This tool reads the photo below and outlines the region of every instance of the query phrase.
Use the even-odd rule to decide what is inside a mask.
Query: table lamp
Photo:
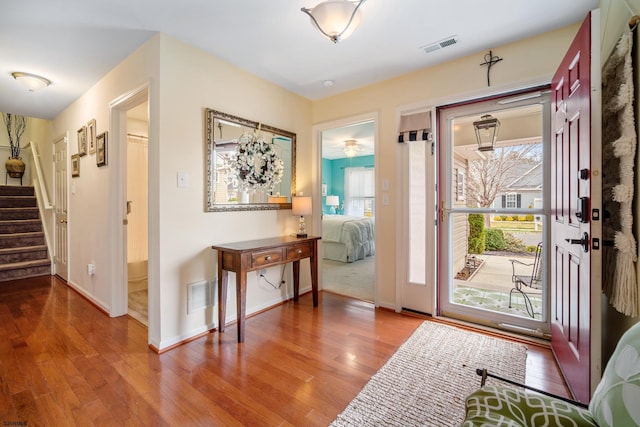
[[[326,205],[332,207],[333,209],[333,214],[337,213],[337,208],[339,205],[339,196],[335,195],[331,195],[326,197]]]
[[[302,196],[302,193],[298,193],[301,195],[292,197],[292,214],[300,216],[298,233],[295,236],[299,238],[303,237],[307,237],[305,225],[304,215],[308,215],[312,214],[312,198],[308,196]]]

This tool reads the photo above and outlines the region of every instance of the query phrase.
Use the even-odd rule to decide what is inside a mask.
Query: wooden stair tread
[[[18,237],[38,237],[44,235],[44,231],[38,231],[34,232],[24,232],[12,233],[0,234],[0,236],[7,238]]]
[[[47,250],[47,246],[45,245],[35,245],[31,246],[18,247],[10,248],[0,248],[0,254],[25,252],[34,251]]]
[[[34,267],[41,266],[45,266],[50,265],[51,261],[48,258],[44,259],[18,262],[5,264],[0,264],[0,271],[12,270],[22,268]]]

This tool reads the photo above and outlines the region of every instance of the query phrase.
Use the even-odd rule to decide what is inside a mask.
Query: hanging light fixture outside
[[[355,30],[359,24],[360,20],[359,8],[366,0],[353,1],[345,0],[331,0],[322,2],[312,9],[302,8],[301,11],[309,16],[313,24],[319,31],[333,42],[336,43],[349,37]]]
[[[493,151],[497,139],[498,131],[500,124],[499,120],[488,114],[481,116],[481,120],[473,122],[473,126],[475,131],[479,151]]]
[[[12,72],[11,74],[17,82],[26,88],[30,91],[36,91],[48,86],[51,84],[51,81],[43,77],[34,74],[22,72]]]

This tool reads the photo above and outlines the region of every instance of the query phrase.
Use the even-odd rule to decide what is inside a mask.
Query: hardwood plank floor
[[[159,355],[147,347],[147,327],[129,317],[110,318],[53,276],[3,283],[0,287],[0,423],[25,422],[30,426],[93,425],[204,425],[296,425],[327,426],[424,319],[375,309],[370,303],[321,292],[319,308],[313,309],[310,295],[301,296],[299,304],[289,302],[248,319],[246,323],[246,342],[240,346],[236,342],[236,329],[232,324],[223,335],[215,332]],[[542,347],[530,345],[527,362],[527,384],[564,395],[568,394],[550,351]]]

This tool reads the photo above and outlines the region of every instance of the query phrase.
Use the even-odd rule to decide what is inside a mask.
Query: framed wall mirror
[[[205,109],[206,135],[206,185],[205,210],[210,212],[248,210],[291,209],[291,198],[295,191],[296,134],[267,125],[211,109]],[[274,183],[260,186],[252,184],[251,176],[260,178],[261,172],[272,170],[273,162],[278,162],[277,171],[278,179],[273,179]],[[257,147],[258,156],[253,159],[254,148],[248,152],[240,149],[248,142],[252,144],[256,139],[263,144]],[[239,148],[245,163],[251,164],[250,177],[238,165],[238,156]]]

